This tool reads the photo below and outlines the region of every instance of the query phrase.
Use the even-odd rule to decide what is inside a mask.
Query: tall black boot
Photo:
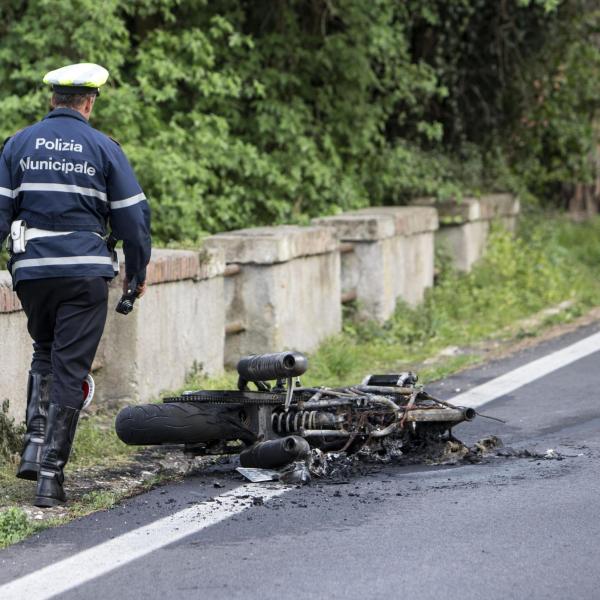
[[[34,505],[40,507],[51,507],[65,502],[66,498],[63,488],[64,476],[63,470],[69,458],[74,438],[80,411],[67,406],[52,403],[49,407],[45,442],[41,464],[38,475],[36,495]]]
[[[38,475],[45,436],[50,390],[52,379],[52,373],[43,374],[36,371],[30,371],[28,383],[27,396],[26,423],[27,427],[21,459],[16,476],[23,479],[36,480]]]

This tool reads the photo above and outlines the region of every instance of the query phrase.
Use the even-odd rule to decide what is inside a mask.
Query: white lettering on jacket
[[[23,171],[28,170],[45,170],[58,171],[66,173],[82,173],[93,177],[96,173],[96,168],[90,165],[86,161],[82,163],[75,163],[64,158],[60,160],[55,160],[51,157],[46,160],[33,160],[29,157],[20,160],[20,166]]]
[[[68,141],[61,138],[57,138],[53,140],[47,140],[44,138],[36,138],[35,145],[36,150],[42,147],[48,150],[59,151],[66,151],[81,152],[83,151],[82,144],[78,143],[73,140]]]

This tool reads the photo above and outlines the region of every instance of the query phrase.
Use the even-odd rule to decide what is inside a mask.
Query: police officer
[[[33,340],[33,357],[29,374],[25,445],[17,476],[37,481],[35,506],[50,507],[65,501],[63,469],[68,461],[82,403],[82,382],[89,373],[103,330],[107,313],[108,282],[115,274],[105,239],[110,225],[114,237],[123,241],[127,281],[137,281],[137,293],[140,297],[145,291],[145,273],[151,250],[149,207],[147,201],[119,144],[90,126],[88,122],[101,85],[108,79],[108,71],[97,65],[86,63],[62,67],[47,74],[43,80],[52,86],[52,110],[43,120],[20,131],[6,142],[0,157],[0,243],[10,235],[11,255],[9,264],[14,286],[28,320],[28,330]]]

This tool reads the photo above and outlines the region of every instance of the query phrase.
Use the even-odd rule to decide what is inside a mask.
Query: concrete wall
[[[435,208],[423,207],[372,207],[335,216],[313,219],[314,224],[332,228],[337,238],[350,247],[343,247],[342,260],[342,293],[358,300],[358,308],[364,315],[382,322],[388,319],[393,313],[399,299],[413,305],[420,302],[426,289],[433,285],[434,267],[434,233],[439,225]]]
[[[220,372],[224,365],[234,365],[241,355],[290,349],[311,352],[328,337],[341,331],[341,303],[356,298],[364,316],[384,321],[391,316],[399,299],[414,305],[421,301],[426,289],[434,283],[434,242],[448,245],[457,266],[467,271],[484,252],[490,224],[494,218],[513,230],[519,209],[518,200],[505,193],[454,203],[433,204],[432,199],[420,199],[417,207],[375,207],[315,220],[312,227],[284,226],[247,229],[212,236],[205,241],[202,251],[155,250],[148,271],[148,291],[130,315],[124,316],[113,311],[121,294],[121,276],[110,284],[109,319],[92,369],[97,383],[96,402],[127,399],[141,402],[156,398],[161,391],[180,387],[189,371],[199,369],[210,375]],[[0,400],[10,399],[11,414],[20,419],[24,412],[27,374],[31,353],[31,342],[26,329],[26,321],[7,272],[0,272]]]
[[[456,268],[463,271],[469,271],[477,260],[483,255],[487,242],[491,223],[495,221],[502,224],[511,231],[515,229],[520,208],[519,200],[510,194],[493,194],[475,198],[464,198],[459,201],[436,202],[433,198],[422,198],[415,201],[417,205],[434,207],[438,210],[440,227],[436,235],[436,243],[443,247],[449,254]]]
[[[1,271],[0,276],[0,403],[7,399],[10,403],[9,407],[11,415],[24,420],[24,411],[27,380],[27,373],[31,359],[32,343],[27,330],[27,322],[16,294],[12,290],[12,281],[8,271]]]
[[[105,330],[92,370],[97,385],[95,401],[102,402],[124,399],[142,402],[155,398],[162,390],[173,389],[182,385],[187,374],[193,369],[201,368],[206,374],[217,374],[223,370],[225,314],[223,298],[223,273],[225,265],[223,256],[216,251],[201,253],[188,251],[154,250],[147,277],[148,287],[146,294],[136,305],[133,312],[126,316],[116,313],[114,309],[121,295],[122,275],[110,282],[109,311]],[[27,375],[31,358],[31,342],[26,327],[26,319],[15,294],[11,291],[9,274],[3,271],[0,275],[0,354],[1,358],[0,401],[9,398],[11,415],[21,419],[24,413]]]
[[[205,241],[205,247],[223,251],[227,264],[236,266],[225,282],[226,319],[228,324],[225,349],[225,363],[233,366],[245,354],[268,352],[286,349],[294,349],[304,352],[314,351],[323,340],[341,330],[340,277],[340,258],[337,240],[330,229],[319,227],[278,226],[239,230],[213,236]]]

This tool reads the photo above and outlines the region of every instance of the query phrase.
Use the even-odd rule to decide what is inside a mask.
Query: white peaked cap
[[[70,92],[69,88],[92,88],[88,91],[96,90],[108,80],[109,72],[103,67],[93,63],[79,63],[70,65],[49,72],[43,77],[43,82],[51,85],[62,92]],[[81,90],[77,90],[77,93]]]

